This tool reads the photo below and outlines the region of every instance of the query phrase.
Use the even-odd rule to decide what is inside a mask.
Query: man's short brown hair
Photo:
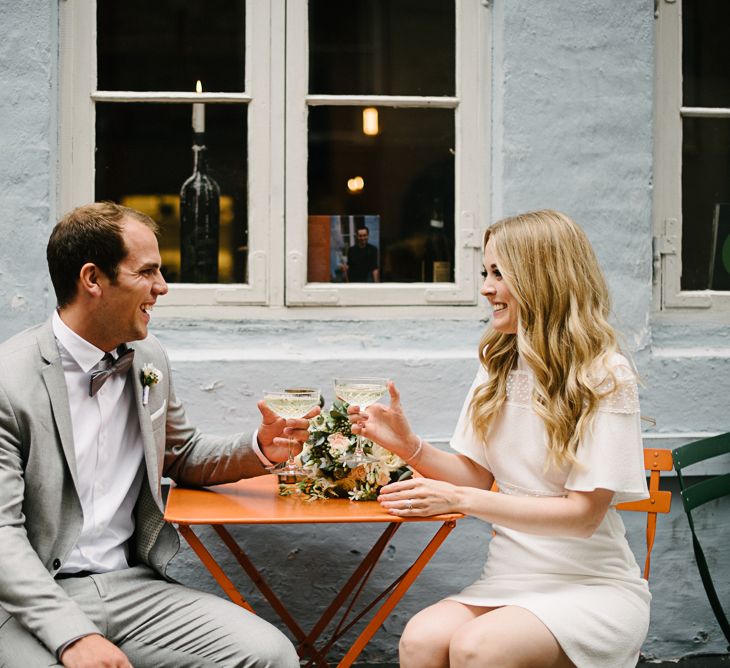
[[[77,292],[77,283],[82,265],[93,262],[112,282],[116,280],[119,264],[126,256],[128,252],[123,240],[121,220],[126,216],[147,225],[156,235],[159,230],[157,223],[150,217],[136,210],[110,202],[98,202],[78,207],[65,215],[54,227],[47,246],[47,261],[59,308],[64,307],[73,301]]]

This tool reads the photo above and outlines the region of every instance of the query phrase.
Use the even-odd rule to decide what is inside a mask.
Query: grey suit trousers
[[[270,668],[293,668],[299,666],[299,660],[292,645],[286,636],[266,621],[230,602],[212,595],[163,580],[148,567],[141,565],[125,570],[79,578],[64,579],[57,581],[105,635],[125,653],[135,668],[202,668],[211,666]],[[0,668],[31,668],[60,665],[57,660],[38,640],[11,617],[0,629]]]

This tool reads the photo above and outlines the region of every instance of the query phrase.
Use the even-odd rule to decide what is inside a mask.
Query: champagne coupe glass
[[[383,378],[363,377],[334,378],[335,394],[350,405],[357,405],[363,410],[378,400],[387,391],[387,379]],[[346,461],[348,466],[353,469],[361,464],[378,461],[375,457],[368,455],[364,452],[361,438],[359,433],[356,437],[356,447],[352,457]]]
[[[287,390],[264,391],[264,401],[268,407],[280,417],[287,419],[300,419],[320,404],[320,393],[318,389],[303,388]],[[292,449],[292,439],[289,443],[288,460],[272,468],[273,472],[285,476],[299,476],[309,474],[295,461]]]

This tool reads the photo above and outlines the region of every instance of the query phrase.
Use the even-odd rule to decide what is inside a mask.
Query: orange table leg
[[[355,587],[359,584],[363,585],[376,564],[385,548],[401,524],[397,523],[390,523],[383,532],[378,540],[365,557],[317,622],[306,640],[311,642],[316,640],[345,602]]]
[[[323,658],[313,645],[316,636],[311,641],[268,584],[253,563],[223,525],[213,525],[214,529],[239,564],[282,620],[292,632],[300,645],[300,656],[306,653],[316,660],[320,660]]]
[[[434,537],[409,569],[390,595],[354,643],[338,665],[338,668],[349,668],[365,647],[430,560],[456,524],[454,521],[446,521]]]
[[[342,627],[351,611],[384,550],[397,530],[402,525],[399,523],[391,523],[384,530],[376,543],[372,547],[315,625],[309,635],[308,640],[316,640],[345,603],[356,587],[357,589],[328,641],[320,650],[320,655],[326,656],[334,644],[377,603],[380,598],[396,585],[396,581],[371,603],[366,606],[343,630]],[[306,664],[308,668],[315,664],[319,668],[327,663],[310,663]]]
[[[332,645],[339,637],[338,632],[388,543],[401,524],[390,523],[315,625],[310,633],[306,635],[245,553],[222,525],[213,525],[215,530],[244,570],[298,640],[300,656],[309,655],[311,660],[309,665],[328,667],[325,657]],[[446,521],[409,569],[367,607],[345,630],[349,628],[392,588],[390,594],[339,664],[337,668],[349,668],[436,552],[455,525],[456,521]],[[253,612],[251,607],[235,587],[189,525],[179,524],[178,529],[205,566],[232,601]],[[329,643],[320,651],[313,645],[359,584],[358,589],[343,616]]]
[[[238,591],[233,583],[226,575],[219,565],[197,536],[192,530],[189,525],[179,524],[178,530],[198,556],[203,564],[213,576],[218,583],[231,600],[238,605],[254,613],[252,608],[245,599]]]
[[[301,628],[288,611],[283,603],[268,585],[253,563],[223,525],[213,525],[213,527],[240,565],[294,635],[299,642],[298,650],[299,656],[309,655],[316,666],[328,666],[325,657],[329,644],[320,652],[313,645],[358,584],[362,588],[390,540],[401,524],[390,523],[329,606],[306,637]],[[343,622],[357,597],[357,593],[350,606],[343,616]]]

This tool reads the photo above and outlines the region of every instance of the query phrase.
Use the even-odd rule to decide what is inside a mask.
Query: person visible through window
[[[369,232],[368,228],[363,226],[356,230],[356,244],[348,248],[347,263],[348,263],[347,274],[349,282],[380,282],[378,259],[378,249],[373,245],[369,243]]]

